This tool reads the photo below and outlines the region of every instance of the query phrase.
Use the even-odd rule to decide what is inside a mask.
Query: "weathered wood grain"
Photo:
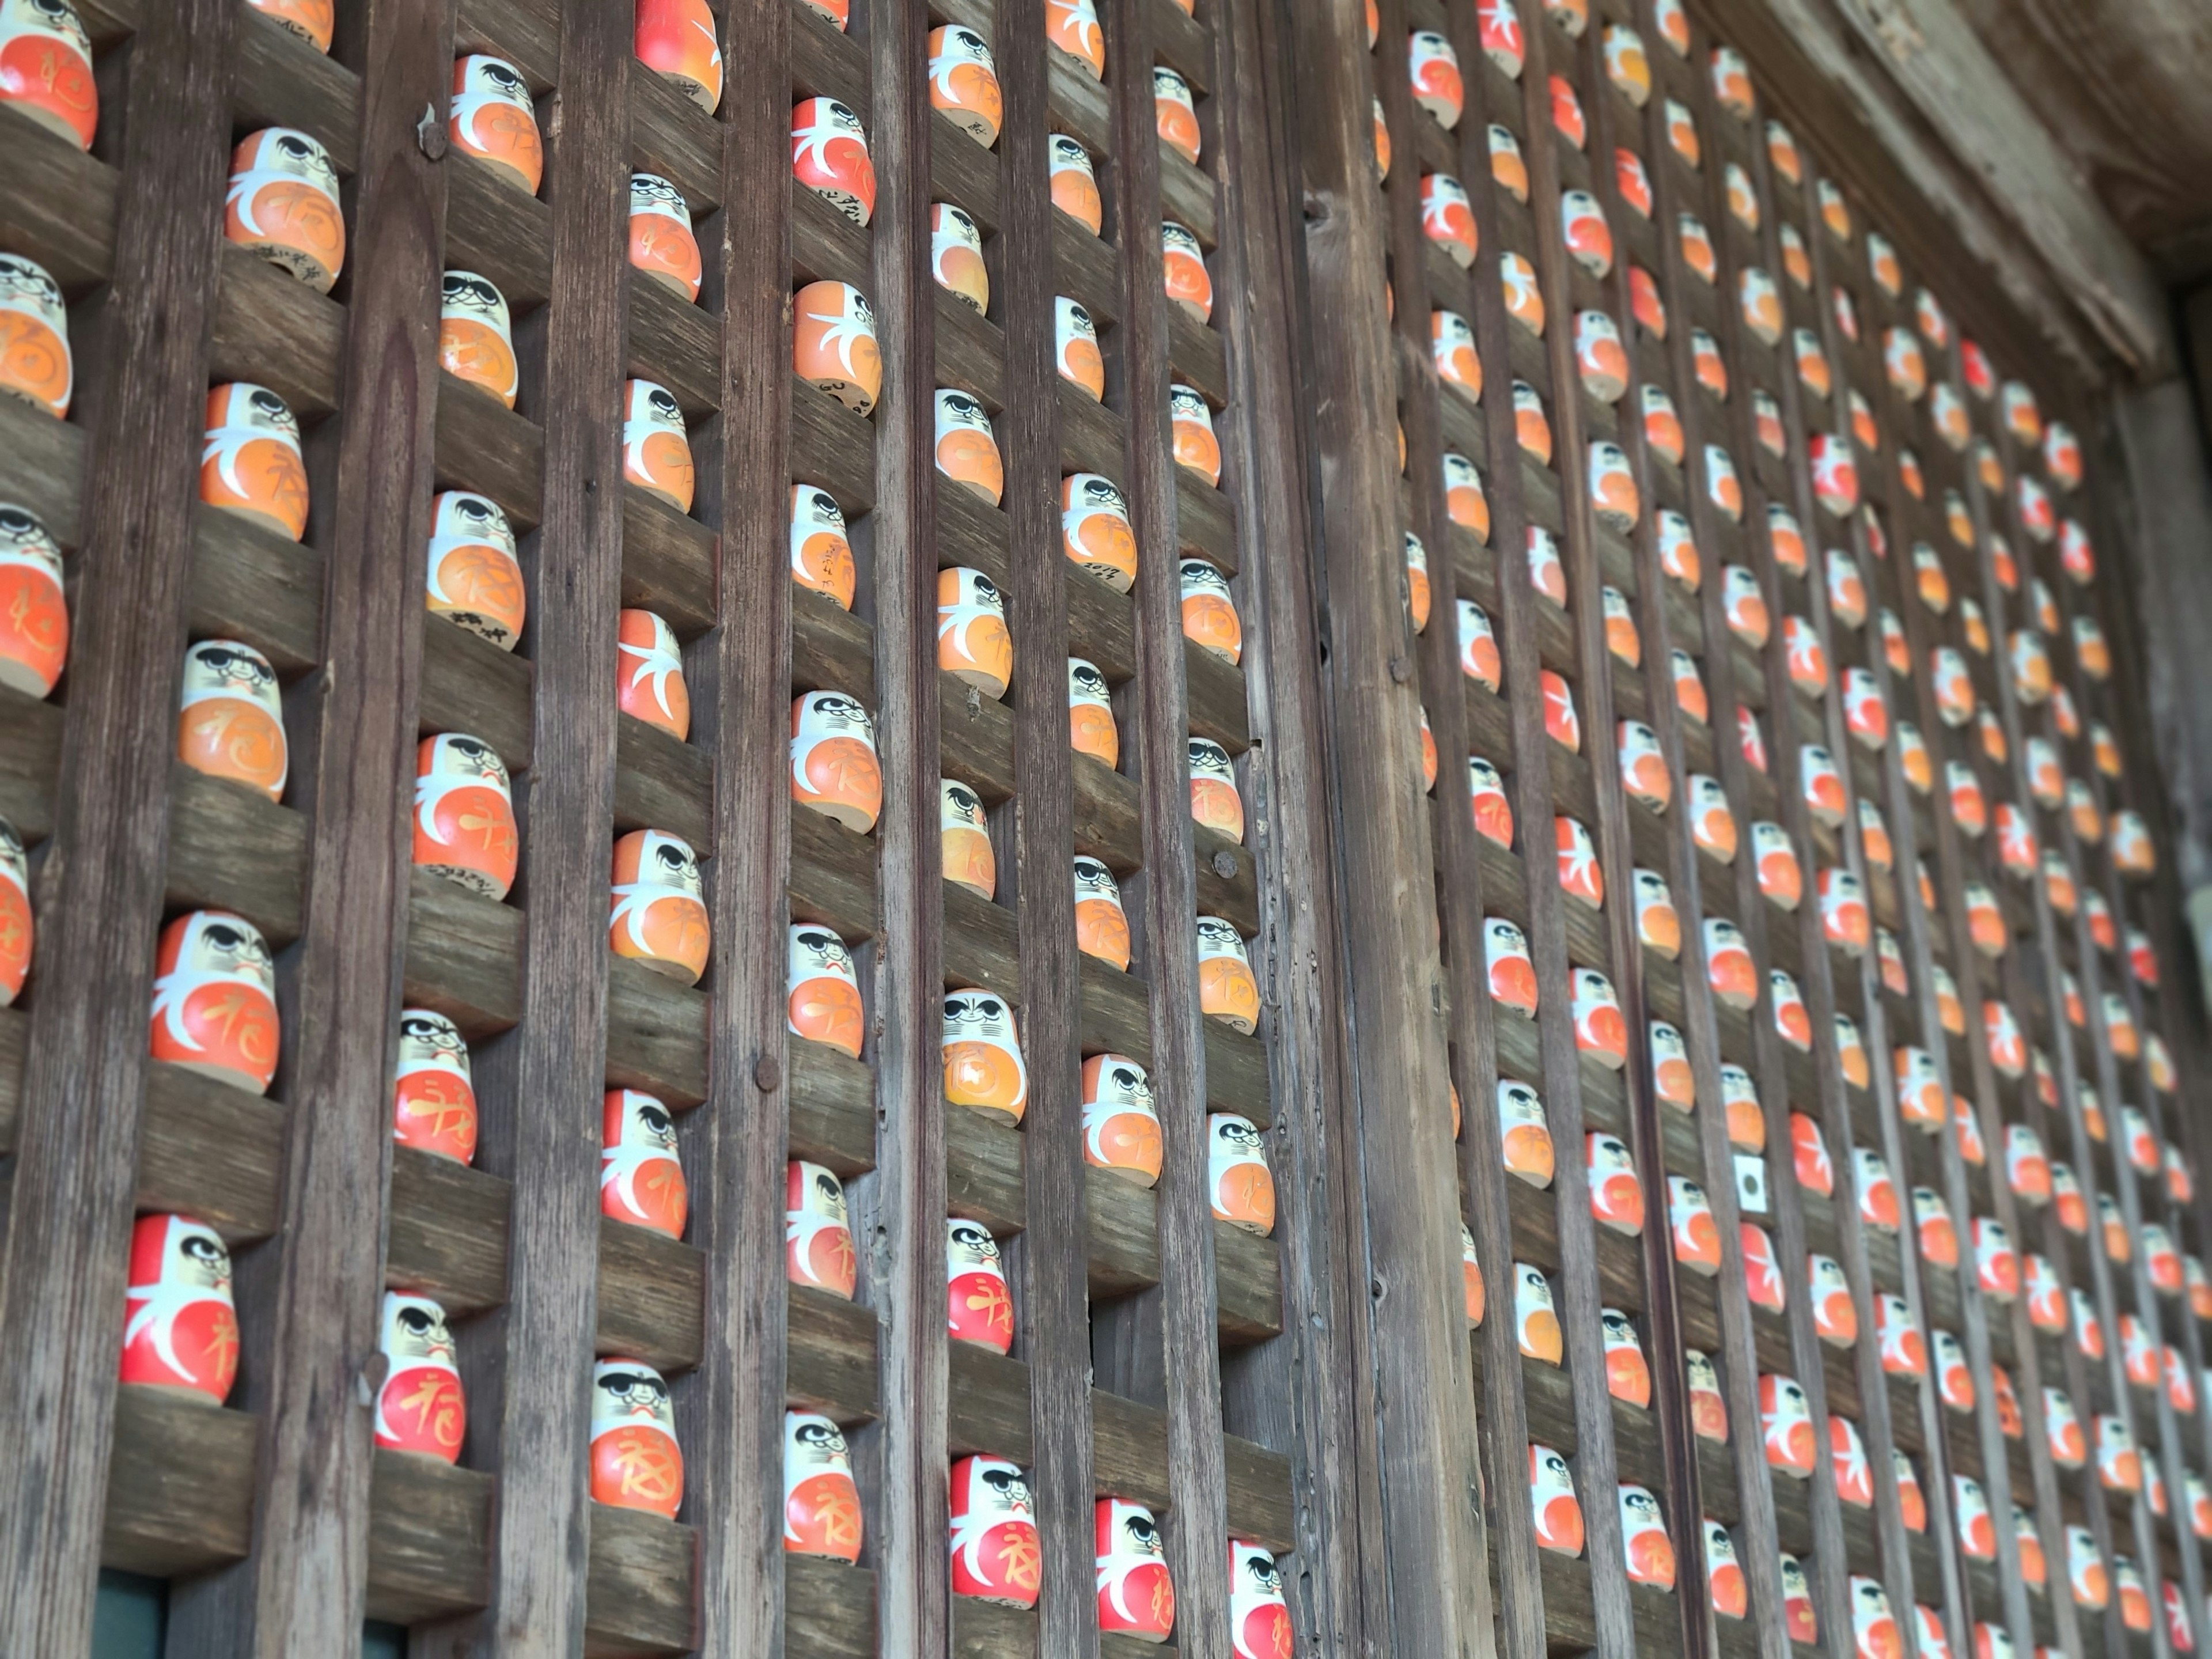
[[[588,1579],[580,1577],[586,1607],[580,1640],[586,1659],[627,1655],[684,1652],[695,1645],[699,1536],[692,1528],[642,1510],[614,1508],[593,1502],[590,1512]]]
[[[253,1504],[257,1425],[252,1416],[158,1390],[135,1387],[118,1389],[98,1565],[159,1577],[188,1573],[240,1559],[247,1549]]]
[[[481,1471],[447,1465],[426,1456],[380,1449],[374,1456],[368,1498],[366,1615],[398,1624],[410,1624],[480,1607],[489,1596],[489,1562],[494,1477]]]

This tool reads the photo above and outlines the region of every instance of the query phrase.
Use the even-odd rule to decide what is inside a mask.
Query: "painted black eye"
[[[686,867],[687,860],[680,848],[665,845],[655,848],[654,854],[656,860],[663,868],[671,872],[680,872]]]
[[[672,1128],[672,1121],[665,1109],[657,1105],[645,1105],[638,1108],[638,1118],[641,1125],[649,1132],[658,1135],[665,1135]]]
[[[996,998],[986,998],[976,1005],[980,1012],[988,1018],[996,1019],[1004,1013],[1004,1006]]]
[[[271,420],[281,421],[288,413],[285,404],[272,392],[258,388],[251,395],[250,401],[256,412]]]
[[[223,923],[211,923],[206,928],[203,936],[209,944],[218,950],[235,952],[242,950],[246,943],[245,935],[237,929]]]
[[[648,400],[655,415],[665,420],[672,421],[680,420],[680,410],[672,396],[663,389],[656,389],[649,394]]]
[[[495,62],[484,62],[478,66],[484,78],[498,89],[513,96],[521,96],[525,91],[525,84],[520,76],[504,64]]]
[[[434,1322],[427,1311],[418,1308],[410,1307],[399,1310],[397,1322],[410,1334],[419,1338],[426,1334],[433,1328]]]
[[[305,161],[313,152],[306,141],[293,137],[283,137],[277,140],[277,148],[285,156],[295,161]]]
[[[38,522],[27,513],[11,507],[0,507],[0,532],[17,540],[27,539],[35,535],[39,529]]]
[[[181,1241],[180,1249],[183,1255],[205,1266],[213,1267],[221,1263],[223,1254],[220,1246],[211,1240],[196,1236],[188,1236]]]

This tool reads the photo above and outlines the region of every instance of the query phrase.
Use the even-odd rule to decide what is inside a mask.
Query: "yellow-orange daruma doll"
[[[716,19],[704,0],[637,0],[635,15],[634,52],[637,59],[710,116],[719,106],[723,88],[724,68],[716,33]]]
[[[861,1048],[865,1028],[865,1011],[851,957],[842,940],[830,928],[811,922],[789,927],[787,1021],[789,1031],[801,1038],[823,1043],[857,1059]]]
[[[1265,1236],[1272,1232],[1276,1210],[1275,1192],[1261,1132],[1249,1120],[1234,1114],[1215,1113],[1209,1115],[1209,1176],[1213,1217],[1246,1231]]]
[[[863,416],[872,410],[881,389],[882,362],[872,306],[858,289],[840,281],[819,281],[805,285],[794,297],[794,368],[799,376]]]
[[[1192,90],[1187,80],[1173,69],[1157,64],[1154,68],[1156,129],[1158,138],[1194,166],[1200,161],[1202,137]]]
[[[1225,580],[1210,562],[1198,558],[1183,558],[1179,564],[1182,626],[1186,638],[1234,665],[1241,659],[1241,625]]]
[[[1079,950],[1119,969],[1127,969],[1132,942],[1116,881],[1109,868],[1099,860],[1079,854],[1073,860],[1076,939]]]
[[[275,801],[281,799],[288,775],[289,755],[276,677],[267,659],[252,647],[235,641],[217,640],[196,642],[185,653],[177,732],[177,757],[198,771],[244,785]]]
[[[787,1166],[787,1275],[791,1283],[822,1289],[848,1301],[853,1296],[857,1277],[857,1255],[850,1228],[846,1196],[837,1176],[822,1165],[793,1158]]]
[[[954,24],[938,27],[928,37],[930,103],[978,143],[988,148],[995,143],[1003,116],[1003,100],[990,49],[980,34],[963,26]]]
[[[1124,1055],[1108,1054],[1091,1056],[1084,1064],[1082,1103],[1086,1162],[1093,1167],[1105,1169],[1135,1185],[1148,1188],[1157,1182],[1162,1164],[1163,1146],[1160,1127],[1146,1074],[1140,1065]]]
[[[301,538],[310,499],[295,419],[281,398],[267,388],[242,381],[216,386],[208,395],[199,495],[206,504],[249,517],[295,541]]]
[[[1103,401],[1105,386],[1105,375],[1094,321],[1086,307],[1063,295],[1055,298],[1055,364],[1060,378],[1081,388],[1094,401]]]
[[[842,510],[828,491],[804,483],[791,487],[790,556],[793,579],[799,585],[832,599],[842,610],[851,611],[856,589],[856,568]]]
[[[667,623],[653,611],[625,608],[619,613],[617,703],[622,712],[665,732],[680,741],[688,738],[690,716],[689,695],[676,636]]]
[[[513,531],[502,509],[487,497],[462,491],[446,491],[436,496],[426,572],[426,607],[507,652],[515,648],[526,618],[526,596]]]
[[[1176,462],[1202,477],[1209,486],[1218,487],[1221,470],[1221,452],[1209,406],[1202,394],[1191,386],[1177,383],[1170,386],[1170,407],[1174,453]]]
[[[648,829],[629,832],[617,841],[614,850],[610,936],[616,954],[637,960],[653,971],[686,984],[695,983],[706,966],[709,943],[708,920],[696,854],[685,842],[665,832]]]
[[[983,572],[963,567],[941,568],[938,574],[938,662],[940,668],[995,702],[1004,696],[1010,681],[1013,665],[1013,648],[1005,618],[1003,602],[995,583]]]
[[[57,418],[65,417],[73,392],[73,365],[64,297],[53,277],[38,263],[15,253],[0,252],[0,390],[24,399]]]
[[[882,805],[882,774],[873,740],[872,724],[864,706],[842,693],[817,691],[803,695],[792,704],[792,799],[863,835],[873,829]]]
[[[89,149],[96,132],[99,100],[88,39],[75,9],[63,0],[10,0],[0,5],[0,100],[85,151]]]
[[[632,267],[691,303],[696,301],[702,280],[703,264],[685,200],[672,183],[656,174],[637,172],[631,176],[628,259]]]
[[[1244,812],[1230,758],[1224,747],[1209,739],[1194,737],[1188,741],[1193,820],[1241,843],[1245,828]]]
[[[1071,744],[1075,752],[1092,757],[1110,769],[1118,767],[1119,751],[1118,729],[1104,676],[1096,665],[1082,658],[1068,658]]]
[[[1222,919],[1202,915],[1195,918],[1200,994],[1201,1014],[1218,1018],[1232,1029],[1248,1034],[1255,1029],[1259,1002],[1257,986],[1243,941],[1234,925]]]
[[[1088,151],[1073,136],[1055,132],[1048,137],[1048,161],[1051,194],[1054,205],[1095,236],[1100,234],[1103,228],[1103,200]]]
[[[458,58],[454,64],[447,134],[457,148],[490,166],[497,174],[534,197],[542,179],[544,158],[541,136],[534,118],[534,103],[525,79],[514,64],[488,55],[469,54]]]
[[[439,340],[440,367],[455,378],[482,388],[512,410],[519,386],[519,369],[513,346],[509,310],[503,296],[491,281],[471,271],[448,270],[443,276]]]
[[[623,437],[624,478],[672,505],[679,513],[689,513],[694,495],[694,467],[683,414],[673,395],[652,381],[632,379],[626,386]]]
[[[1138,562],[1136,541],[1121,492],[1112,482],[1097,474],[1079,473],[1064,477],[1062,489],[1063,549],[1073,563],[1120,593],[1131,591]]]
[[[981,232],[971,216],[955,204],[937,202],[931,208],[933,280],[980,314],[988,311],[989,275],[982,256]]]
[[[1001,1113],[1018,1123],[1026,1109],[1027,1077],[1012,1011],[1000,994],[972,988],[949,992],[945,998],[941,1047],[944,1085],[948,1103]]]
[[[941,852],[945,878],[963,886],[987,901],[995,893],[995,855],[981,799],[969,786],[954,780],[940,778],[940,823]]]
[[[934,457],[938,471],[995,506],[1000,501],[1004,486],[1004,467],[990,418],[981,404],[967,392],[942,387],[936,392],[934,405]]]
[[[319,292],[328,293],[341,270],[347,240],[335,171],[323,145],[305,132],[273,126],[249,135],[234,150],[224,221],[224,235],[231,242],[272,261]]]

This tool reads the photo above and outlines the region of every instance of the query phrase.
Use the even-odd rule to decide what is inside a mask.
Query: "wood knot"
[[[774,1057],[763,1055],[756,1060],[752,1074],[754,1085],[757,1090],[765,1094],[774,1092],[779,1085],[781,1079],[778,1063]]]
[[[446,125],[438,118],[434,105],[428,102],[416,128],[418,147],[428,160],[435,162],[441,160],[448,147],[448,137]]]
[[[1407,683],[1411,677],[1411,667],[1406,657],[1399,653],[1389,659],[1389,671],[1393,682],[1401,684]]]
[[[1225,880],[1233,878],[1237,872],[1237,864],[1234,856],[1227,851],[1217,849],[1212,855],[1211,865],[1213,872],[1218,878]]]

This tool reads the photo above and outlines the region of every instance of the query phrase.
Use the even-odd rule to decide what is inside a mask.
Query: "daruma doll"
[[[980,1222],[955,1217],[947,1221],[948,1334],[952,1340],[969,1342],[1001,1354],[1009,1352],[1012,1335],[1013,1311],[1000,1250],[988,1230]]]
[[[1739,929],[1725,918],[1707,918],[1704,924],[1704,940],[1707,958],[1707,978],[1715,996],[1733,1008],[1749,1009],[1757,1000],[1758,978],[1755,965]]]
[[[822,1165],[795,1159],[787,1164],[786,1194],[787,1274],[791,1283],[823,1289],[849,1301],[853,1296],[857,1273],[857,1254],[850,1229],[846,1198],[839,1177]]]
[[[73,392],[73,362],[63,295],[58,284],[41,264],[15,253],[0,252],[0,390],[28,402],[58,419],[66,416]],[[4,62],[5,46],[0,45],[0,62]]]
[[[971,138],[988,148],[995,143],[1003,114],[1002,97],[991,51],[979,33],[962,25],[952,24],[937,27],[929,35],[929,93],[932,107],[942,112]]]
[[[1814,1468],[1817,1449],[1808,1401],[1801,1385],[1790,1377],[1771,1373],[1759,1378],[1759,1394],[1763,1439],[1769,1466],[1796,1479],[1809,1479]]]
[[[1782,908],[1795,910],[1802,896],[1802,871],[1793,847],[1784,827],[1770,820],[1759,820],[1751,825],[1751,839],[1759,885],[1762,895]]]
[[[688,737],[690,718],[690,700],[676,636],[665,621],[653,611],[625,608],[619,614],[617,699],[620,710],[683,741]]]
[[[1195,165],[1200,158],[1202,138],[1192,90],[1187,80],[1173,69],[1156,64],[1153,72],[1157,135],[1161,141],[1185,160]]]
[[[519,386],[519,370],[513,345],[509,311],[504,297],[488,278],[465,270],[447,270],[442,280],[439,346],[440,366],[453,377],[482,388],[512,410]]]
[[[1904,1641],[1883,1586],[1873,1577],[1854,1575],[1849,1580],[1849,1602],[1851,1616],[1856,1659],[1905,1659]],[[1929,1659],[1937,1659],[1923,1644],[1922,1651]]]
[[[1664,878],[1655,871],[1639,867],[1633,872],[1632,884],[1638,939],[1644,947],[1672,961],[1679,953],[1681,937],[1680,915]]]
[[[793,1036],[826,1044],[857,1059],[865,1031],[865,1012],[854,969],[847,946],[834,931],[816,923],[798,923],[788,928],[788,973],[787,1025]]]
[[[1834,1165],[1819,1123],[1808,1114],[1793,1109],[1789,1116],[1793,1173],[1801,1186],[1822,1196],[1832,1197],[1834,1188]]]
[[[783,1548],[787,1553],[817,1556],[850,1562],[856,1561],[863,1541],[863,1511],[850,1468],[847,1443],[840,1428],[829,1417],[799,1410],[786,1410],[783,1457]]]
[[[138,1217],[131,1232],[124,1336],[118,1377],[123,1384],[163,1389],[184,1398],[218,1406],[227,1398],[236,1373],[239,1334],[233,1298],[231,1260],[221,1238],[210,1226],[178,1213],[153,1213]]]
[[[1220,918],[1200,915],[1195,921],[1201,1013],[1247,1035],[1255,1029],[1258,1009],[1258,990],[1243,941],[1234,925]]]
[[[1171,221],[1164,221],[1160,228],[1164,290],[1167,297],[1201,326],[1209,321],[1214,293],[1202,250],[1195,236],[1188,228]]]
[[[1721,1240],[1718,1228],[1701,1185],[1681,1176],[1668,1176],[1670,1226],[1677,1262],[1705,1278],[1717,1275],[1721,1267]]]
[[[794,296],[794,368],[799,377],[862,416],[872,411],[880,390],[882,363],[872,307],[858,289],[845,283],[826,280],[805,284]]]
[[[684,1487],[684,1463],[665,1382],[653,1367],[627,1358],[605,1358],[594,1363],[590,1438],[591,1495],[593,1501],[611,1506],[646,1510],[672,1521],[681,1504]]]
[[[637,171],[631,177],[628,259],[633,268],[690,302],[696,302],[702,278],[702,263],[685,200],[672,183],[658,175]]]
[[[1148,1079],[1142,1066],[1127,1056],[1106,1053],[1086,1060],[1082,1071],[1082,1103],[1086,1164],[1109,1171],[1138,1187],[1151,1188],[1158,1180],[1163,1157],[1161,1130]]]
[[[635,960],[653,972],[686,985],[695,983],[705,969],[709,946],[709,924],[696,854],[687,842],[666,832],[647,829],[628,832],[615,843],[609,937],[616,955]]]
[[[497,175],[534,196],[542,180],[544,160],[542,142],[527,82],[514,65],[493,56],[470,54],[459,57],[454,63],[448,136],[457,149],[488,164]]]
[[[1498,1079],[1495,1098],[1503,1166],[1507,1172],[1538,1188],[1548,1188],[1555,1173],[1555,1152],[1543,1103],[1538,1091],[1528,1084],[1511,1079]]]
[[[1591,442],[1588,451],[1588,485],[1592,507],[1600,522],[1625,533],[1633,529],[1640,516],[1640,496],[1625,452],[1618,445],[1606,441]]]
[[[1447,37],[1432,30],[1415,30],[1408,39],[1408,67],[1414,100],[1447,130],[1455,128],[1463,112],[1463,82],[1455,52]]]
[[[1176,382],[1168,388],[1168,411],[1175,434],[1175,463],[1195,473],[1212,487],[1221,485],[1221,442],[1214,433],[1214,413],[1198,388]]]
[[[1576,968],[1572,974],[1572,1013],[1577,1048],[1609,1069],[1618,1070],[1626,1064],[1626,1028],[1614,989],[1607,977],[1592,969]]]
[[[1210,562],[1198,558],[1183,558],[1179,564],[1182,626],[1186,639],[1234,665],[1241,659],[1241,625],[1225,579]]]
[[[1575,321],[1575,343],[1578,369],[1585,388],[1601,403],[1617,403],[1626,392],[1629,370],[1627,356],[1614,321],[1603,312],[1588,309],[1577,312]]]
[[[1569,1556],[1579,1556],[1584,1541],[1583,1521],[1565,1457],[1551,1447],[1533,1443],[1528,1448],[1529,1489],[1534,1519],[1535,1540],[1540,1548]]]
[[[84,27],[69,0],[0,0],[0,100],[85,151],[90,149],[97,128],[98,94],[91,64],[91,49]]]
[[[1744,1261],[1747,1297],[1753,1307],[1778,1314],[1785,1312],[1787,1292],[1771,1239],[1765,1230],[1748,1221],[1739,1224],[1740,1242]]]
[[[233,152],[224,222],[226,240],[276,264],[319,292],[328,293],[343,267],[346,235],[335,170],[322,144],[305,132],[272,126],[247,136]]]
[[[1605,1132],[1591,1131],[1586,1135],[1586,1154],[1590,1206],[1593,1218],[1601,1224],[1629,1237],[1641,1233],[1645,1218],[1643,1194],[1627,1145],[1616,1137]]]
[[[11,824],[0,818],[0,1006],[11,1006],[27,979],[34,943],[33,923],[27,890],[28,872],[23,842]]]
[[[1480,1327],[1486,1310],[1486,1288],[1471,1230],[1463,1220],[1462,1226],[1462,1283],[1466,1322],[1469,1329]]]
[[[808,692],[794,701],[792,708],[792,799],[863,835],[873,829],[882,805],[882,775],[874,744],[872,722],[860,702],[840,692]]]
[[[0,685],[37,699],[49,696],[65,664],[69,632],[64,568],[59,550],[36,516],[21,507],[0,502]]]
[[[1504,794],[1502,777],[1491,762],[1480,756],[1469,755],[1468,764],[1472,817],[1477,831],[1495,844],[1510,848],[1513,842],[1514,823],[1510,805]]]
[[[1664,1103],[1685,1112],[1693,1109],[1695,1103],[1694,1078],[1681,1032],[1668,1021],[1654,1019],[1648,1024],[1648,1039],[1656,1091]]]
[[[1520,927],[1505,918],[1492,916],[1484,921],[1487,981],[1492,995],[1504,1010],[1525,1018],[1533,1018],[1536,1012],[1538,988],[1525,937]]]
[[[1620,1521],[1627,1574],[1631,1582],[1671,1592],[1675,1583],[1676,1560],[1657,1499],[1646,1487],[1622,1483],[1619,1492]]]
[[[876,198],[876,180],[863,125],[854,111],[836,99],[818,96],[802,100],[793,107],[792,121],[793,169],[794,179],[820,196],[857,226],[868,224]]]
[[[1862,1509],[1871,1508],[1873,1498],[1872,1474],[1863,1441],[1855,1423],[1850,1418],[1838,1413],[1829,1417],[1830,1462],[1840,1501]]]
[[[1617,749],[1622,783],[1626,793],[1656,811],[1663,811],[1672,799],[1672,779],[1655,730],[1645,722],[1623,719],[1617,725]]]
[[[688,1187],[680,1161],[673,1117],[661,1100],[644,1091],[622,1088],[606,1091],[603,1101],[600,1207],[603,1214],[625,1224],[641,1226],[672,1238],[681,1238],[688,1216]]]
[[[276,800],[282,797],[289,770],[289,752],[276,674],[267,659],[252,647],[235,641],[216,640],[198,641],[187,648],[183,670],[177,733],[177,757],[195,770],[245,786]]]
[[[380,1351],[387,1363],[386,1379],[377,1395],[374,1424],[374,1443],[380,1449],[410,1453],[451,1464],[457,1461],[465,1429],[465,1401],[456,1363],[456,1347],[442,1305],[429,1297],[387,1291],[382,1303]]]
[[[1687,781],[1693,838],[1700,849],[1723,863],[1732,863],[1737,846],[1736,828],[1724,790],[1717,780],[1709,775],[1693,774]]]
[[[650,68],[705,112],[712,116],[720,102],[723,87],[723,64],[715,33],[716,21],[704,0],[637,0],[635,18],[634,50],[638,61]]]
[[[952,1465],[949,1509],[951,1593],[1017,1608],[1033,1607],[1041,1587],[1042,1552],[1030,1489],[1017,1465],[979,1454],[959,1458]]]
[[[1432,593],[1425,545],[1410,530],[1405,533],[1402,544],[1408,612],[1416,634],[1425,632],[1432,607]]]
[[[1102,401],[1105,387],[1104,368],[1097,341],[1095,324],[1088,310],[1076,301],[1061,295],[1054,300],[1055,343],[1055,363],[1060,377],[1081,389],[1095,401]]]
[[[411,855],[416,866],[495,901],[505,898],[519,867],[519,836],[507,771],[497,753],[484,740],[464,734],[446,732],[422,739],[418,746]]]
[[[1050,190],[1054,204],[1096,237],[1103,229],[1103,200],[1089,153],[1079,141],[1069,135],[1055,132],[1049,136],[1048,148]]]
[[[989,276],[983,257],[981,231],[969,213],[952,204],[939,202],[931,205],[931,273],[937,284],[957,296],[979,314],[988,312],[989,299]]]
[[[1460,661],[1463,674],[1493,693],[1498,690],[1503,665],[1488,613],[1472,599],[1460,598],[1456,602],[1460,638]]]
[[[1098,474],[1081,472],[1063,477],[1061,520],[1063,548],[1068,558],[1080,568],[1118,592],[1128,593],[1133,584],[1139,552],[1122,493],[1111,481]]]
[[[1470,399],[1480,399],[1482,386],[1483,368],[1473,331],[1464,317],[1454,310],[1438,308],[1431,313],[1431,362],[1442,380],[1460,390]]]
[[[1555,817],[1557,850],[1556,862],[1560,886],[1566,894],[1592,908],[1601,908],[1603,901],[1603,878],[1593,838],[1580,821],[1563,814]]]
[[[965,783],[940,778],[940,837],[944,877],[988,901],[995,895],[995,857],[981,798]]]
[[[1118,766],[1120,738],[1103,672],[1086,659],[1068,658],[1071,744],[1075,752],[1091,757],[1110,769]]]
[[[937,650],[939,667],[994,702],[1005,696],[1013,668],[1013,649],[1005,618],[1003,601],[995,583],[983,572],[963,567],[950,567],[938,572]]]
[[[1708,1355],[1690,1348],[1685,1352],[1686,1383],[1694,1430],[1699,1437],[1717,1442],[1726,1441],[1728,1432],[1727,1407],[1719,1385],[1717,1370]]]
[[[1477,233],[1466,190],[1460,181],[1447,173],[1425,173],[1421,181],[1422,228],[1426,238],[1439,247],[1462,270],[1472,267],[1477,249]],[[1191,128],[1195,135],[1194,118]]]
[[[1649,1407],[1652,1383],[1649,1366],[1630,1316],[1621,1310],[1609,1308],[1600,1310],[1607,1389],[1611,1396],[1640,1407]]]
[[[1099,1630],[1148,1643],[1164,1643],[1172,1630],[1175,1618],[1175,1596],[1159,1527],[1149,1508],[1116,1498],[1097,1498],[1095,1505],[1095,1539]]]
[[[465,1164],[472,1162],[477,1136],[477,1108],[467,1045],[457,1026],[447,1017],[428,1009],[404,1009],[400,1015],[393,1091],[393,1134],[396,1142]]]
[[[1230,1542],[1230,1618],[1233,1659],[1279,1659],[1292,1652],[1294,1638],[1280,1577],[1273,1555],[1261,1545],[1233,1539]]]
[[[949,992],[944,1000],[941,1048],[944,1087],[948,1103],[1001,1114],[1018,1123],[1026,1109],[1027,1076],[1012,1010],[1003,998],[989,991],[970,988]]]
[[[1260,1129],[1249,1120],[1235,1114],[1215,1113],[1209,1115],[1208,1167],[1213,1217],[1243,1231],[1264,1237],[1272,1231],[1275,1216],[1275,1193]]]
[[[297,542],[306,526],[309,495],[296,421],[281,398],[267,388],[243,381],[216,386],[209,392],[200,475],[200,499],[208,505],[241,514]]]
[[[1082,952],[1125,971],[1129,961],[1131,945],[1128,926],[1116,882],[1108,866],[1096,858],[1078,854],[1073,860],[1075,940]]]
[[[623,473],[625,481],[641,488],[683,513],[689,513],[694,495],[694,467],[682,411],[672,394],[655,382],[634,379],[626,383],[623,432]]]
[[[1856,1310],[1842,1266],[1832,1257],[1814,1253],[1808,1258],[1808,1282],[1816,1334],[1821,1340],[1848,1348],[1856,1342],[1858,1330]]]
[[[1193,820],[1239,843],[1243,840],[1245,823],[1243,805],[1228,753],[1220,744],[1206,738],[1194,737],[1188,739],[1188,753],[1190,770]]]
[[[804,483],[791,487],[790,554],[793,579],[800,586],[830,598],[843,610],[851,611],[856,587],[856,568],[842,508],[827,491]]]
[[[504,651],[514,650],[526,620],[526,595],[513,531],[502,509],[487,497],[463,491],[445,491],[435,498],[426,570],[426,607]]]

